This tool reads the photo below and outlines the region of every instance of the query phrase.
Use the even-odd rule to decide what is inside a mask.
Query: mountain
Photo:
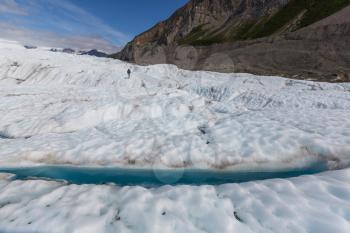
[[[25,45],[23,46],[27,49],[36,49],[37,47],[38,46],[29,45]]]
[[[71,54],[75,54],[75,50],[70,48],[62,48],[64,49],[56,48],[52,48],[48,51],[55,52],[59,52]]]
[[[84,52],[81,52],[80,55],[86,55],[98,57],[108,57],[109,55],[103,52],[99,51],[95,49],[92,50]]]
[[[109,55],[103,52],[99,51],[95,49],[94,49],[87,51],[75,51],[74,49],[68,48],[61,49],[59,48],[53,48],[49,50],[52,52],[59,52],[71,54],[84,55],[86,55],[98,57],[109,57]]]
[[[129,42],[121,52],[113,55],[114,58],[141,64],[147,64],[168,63],[175,64],[182,68],[194,70],[209,70],[223,72],[245,72],[268,75],[279,75],[301,79],[311,79],[323,81],[350,81],[350,50],[348,45],[350,41],[350,0],[208,0],[191,0],[186,5],[179,9],[168,19],[159,23],[147,31],[135,37],[133,41]]]
[[[75,50],[70,48],[65,48],[61,51],[64,53],[75,54]]]

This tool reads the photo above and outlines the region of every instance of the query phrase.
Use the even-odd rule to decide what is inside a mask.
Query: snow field
[[[193,233],[206,232],[220,232],[224,233],[241,232],[290,232],[327,233],[331,232],[346,233],[350,231],[350,169],[328,172],[313,176],[304,176],[285,180],[277,179],[239,184],[230,184],[219,186],[164,186],[159,188],[149,189],[138,187],[119,187],[111,185],[98,186],[94,185],[68,185],[64,183],[40,180],[12,181],[7,177],[3,175],[0,181],[0,229],[10,232],[85,232],[189,232]]]
[[[43,164],[105,165],[113,166],[162,167],[191,167],[225,169],[253,168],[257,167],[264,168],[273,166],[288,167],[302,166],[311,162],[320,161],[328,163],[331,168],[345,167],[349,164],[350,142],[350,86],[346,84],[332,84],[297,81],[276,77],[265,77],[246,74],[221,74],[210,72],[194,72],[181,70],[172,65],[160,65],[141,67],[114,60],[50,52],[43,49],[27,50],[14,43],[2,42],[0,48],[0,145],[0,162],[4,166]],[[129,67],[133,70],[131,79],[126,79],[126,71]]]

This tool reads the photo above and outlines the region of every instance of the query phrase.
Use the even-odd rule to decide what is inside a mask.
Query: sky
[[[167,18],[177,9],[185,4],[189,0],[0,0],[0,37],[4,39],[15,40],[28,45],[53,47],[62,48],[72,48],[80,50],[97,49],[111,53],[117,51],[135,36],[148,29],[158,22]]]

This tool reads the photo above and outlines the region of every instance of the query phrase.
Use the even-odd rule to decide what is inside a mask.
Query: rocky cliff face
[[[147,43],[154,42],[161,44],[171,44],[176,42],[185,43],[185,40],[192,39],[188,37],[201,31],[203,35],[197,35],[197,39],[204,38],[209,35],[214,36],[226,30],[233,29],[249,22],[257,20],[274,13],[288,2],[288,0],[219,0],[193,0],[177,11],[167,20],[158,24],[148,31],[136,37],[134,41],[135,45],[143,45]]]
[[[151,52],[150,48],[157,50],[156,46],[183,45],[189,45],[192,43],[199,43],[212,38],[218,37],[222,34],[228,34],[251,22],[276,13],[282,7],[290,0],[192,0],[183,7],[178,10],[168,19],[159,23],[149,30],[135,37],[133,41],[127,44],[125,48],[116,56],[120,59],[130,61],[139,62],[139,58],[143,57],[145,53],[150,52],[155,55],[160,51]]]
[[[123,60],[144,64],[171,63],[186,69],[201,69],[225,72],[246,72],[258,74],[279,75],[304,79],[312,79],[332,81],[348,81],[350,71],[350,52],[347,45],[350,37],[350,8],[348,7],[350,0],[338,0],[334,1],[322,0],[192,0],[173,14],[169,19],[159,23],[149,30],[141,34],[125,46],[123,50],[113,57]]]

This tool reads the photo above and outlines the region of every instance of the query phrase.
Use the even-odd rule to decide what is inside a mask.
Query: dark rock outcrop
[[[65,48],[61,51],[64,53],[74,54],[75,52],[76,51],[70,48]]]
[[[95,49],[93,49],[93,50],[81,52],[78,54],[83,55],[87,55],[92,56],[105,58],[109,56],[109,55],[103,52],[99,51]]]

